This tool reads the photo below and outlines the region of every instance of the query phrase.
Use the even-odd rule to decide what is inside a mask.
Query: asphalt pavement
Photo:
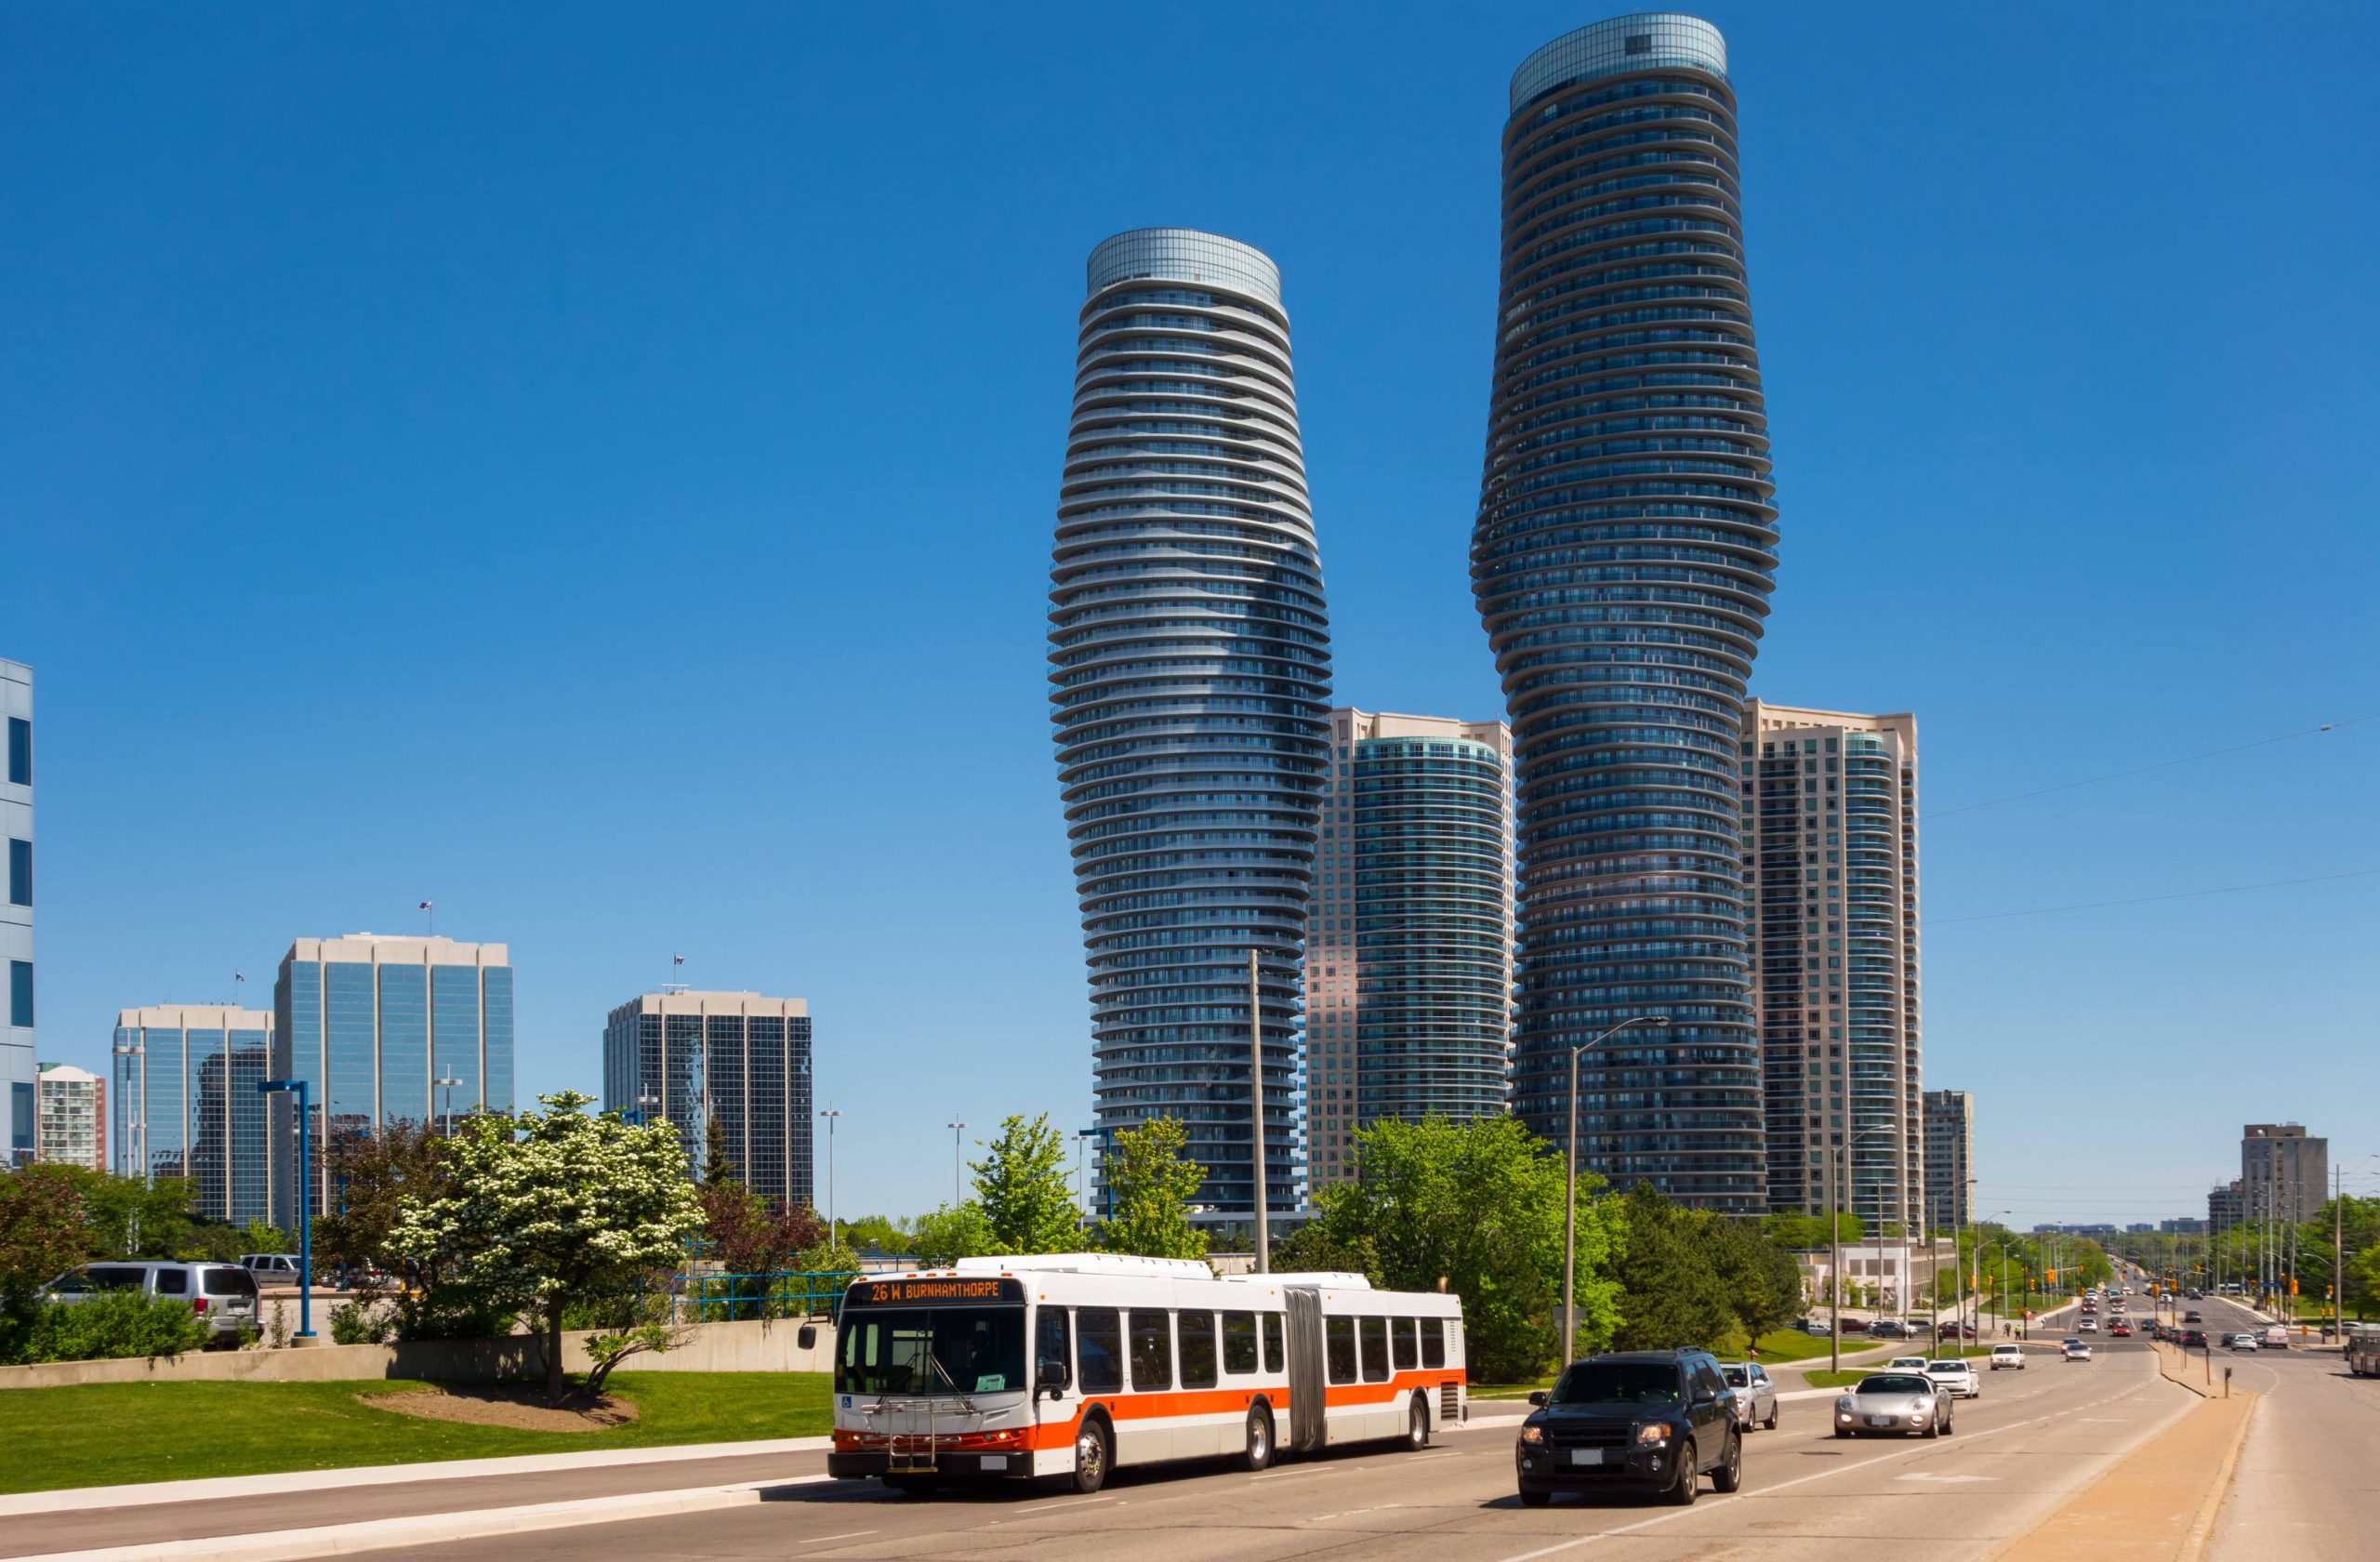
[[[2149,1348],[2118,1342],[2092,1363],[2066,1363],[2038,1347],[2027,1370],[1984,1374],[1984,1397],[1958,1405],[1954,1436],[1938,1441],[1834,1439],[1824,1398],[1787,1404],[1778,1431],[1753,1433],[1746,1445],[1744,1490],[1680,1509],[1649,1500],[1558,1501],[1549,1509],[1522,1509],[1514,1494],[1512,1460],[1516,1415],[1482,1416],[1421,1452],[1356,1450],[1287,1463],[1259,1476],[1210,1464],[1122,1472],[1095,1498],[1008,1489],[903,1498],[871,1482],[807,1483],[782,1488],[760,1504],[669,1517],[483,1539],[380,1555],[486,1562],[634,1557],[1032,1558],[1038,1562],[1129,1555],[1205,1562],[1331,1556],[1532,1562],[1626,1535],[1630,1559],[1711,1557],[1848,1562],[1981,1557],[2195,1403],[2189,1393],[2161,1379]]]
[[[2229,1495],[2218,1516],[2207,1554],[2208,1562],[2264,1562],[2285,1555],[2293,1562],[2370,1562],[2380,1551],[2373,1530],[2380,1514],[2380,1380],[2351,1378],[2337,1348],[2309,1348],[2293,1339],[2292,1349],[2235,1354],[2219,1348],[2212,1354],[2213,1377],[2219,1383],[2228,1366],[2235,1386],[2261,1396]],[[2202,1311],[2211,1330],[2261,1330],[2265,1321],[2231,1302],[2212,1299],[2183,1304]]]

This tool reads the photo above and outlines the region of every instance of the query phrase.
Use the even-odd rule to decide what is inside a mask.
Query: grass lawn
[[[1812,1335],[1797,1330],[1778,1329],[1761,1335],[1755,1343],[1756,1358],[1765,1365],[1809,1359],[1829,1355],[1830,1340],[1827,1335]],[[1845,1349],[1865,1349],[1884,1342],[1869,1342],[1863,1334],[1844,1337]]]
[[[402,1381],[275,1383],[204,1382],[83,1385],[0,1391],[0,1493],[364,1465],[822,1435],[832,1429],[829,1379],[819,1373],[620,1372],[606,1386],[637,1406],[636,1422],[601,1432],[545,1433],[434,1421],[369,1408],[357,1397],[425,1386]]]

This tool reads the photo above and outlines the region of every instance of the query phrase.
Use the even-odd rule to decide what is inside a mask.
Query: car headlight
[[[1662,1443],[1669,1439],[1671,1434],[1668,1426],[1660,1423],[1639,1425],[1635,1430],[1634,1440],[1638,1445],[1654,1445]]]
[[[1520,1431],[1519,1439],[1522,1444],[1532,1446],[1541,1446],[1545,1440],[1541,1427],[1534,1425],[1525,1425]]]

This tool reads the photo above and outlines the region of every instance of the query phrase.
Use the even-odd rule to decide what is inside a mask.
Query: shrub
[[[187,1304],[167,1298],[149,1299],[130,1291],[98,1293],[77,1303],[41,1302],[10,1313],[9,1327],[0,1334],[0,1350],[11,1365],[150,1357],[171,1357],[204,1346],[210,1334]]]
[[[344,1345],[387,1344],[395,1332],[395,1318],[370,1298],[361,1298],[335,1306],[329,1315],[330,1333],[334,1344]]]

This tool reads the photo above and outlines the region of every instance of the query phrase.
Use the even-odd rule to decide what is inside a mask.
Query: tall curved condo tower
[[[1624,16],[1563,35],[1526,59],[1513,77],[1503,147],[1502,266],[1491,408],[1472,563],[1475,594],[1503,682],[1516,748],[1520,948],[1514,1110],[1558,1143],[1566,1128],[1568,1052],[1632,1015],[1666,1015],[1669,1028],[1631,1030],[1583,1058],[1580,1108],[1581,1162],[1624,1185],[1643,1178],[1690,1204],[1750,1213],[1765,1207],[1762,1079],[1752,1015],[1741,855],[1742,700],[1773,582],[1777,529],[1741,235],[1734,100],[1722,35],[1690,16]]]
[[[1090,964],[1097,1124],[1109,1132],[1174,1116],[1209,1176],[1197,1198],[1215,1218],[1250,1219],[1255,1210],[1249,952],[1260,955],[1268,1209],[1295,1208],[1292,1086],[1299,978],[1320,797],[1329,773],[1329,656],[1322,583],[1302,467],[1287,321],[1275,263],[1251,246],[1193,230],[1150,228],[1110,237],[1090,255],[1072,423],[1057,515],[1051,614],[1053,722]]]

